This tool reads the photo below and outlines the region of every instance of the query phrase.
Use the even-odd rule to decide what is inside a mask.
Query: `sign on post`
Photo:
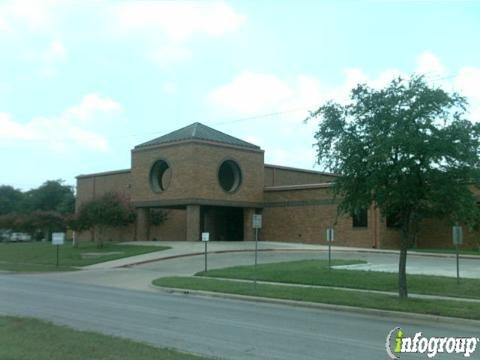
[[[452,227],[452,236],[453,244],[456,245],[462,245],[463,243],[463,230],[461,226],[456,225]]]
[[[333,242],[334,240],[334,228],[332,227],[328,227],[326,231],[326,237],[328,242]]]
[[[56,247],[56,265],[58,268],[59,264],[59,246],[64,244],[65,238],[65,233],[52,233],[52,245],[55,245]]]
[[[253,222],[252,220],[253,225],[251,226],[255,229],[259,229],[262,228],[262,215],[260,214],[254,214],[253,217]]]
[[[459,245],[463,245],[463,230],[461,226],[457,225],[456,225],[452,227],[452,241],[456,248],[456,261],[457,281],[457,285],[459,282],[459,277],[460,279],[459,272]]]
[[[333,226],[331,226],[326,229],[326,236],[328,244],[328,263],[329,271],[331,268],[331,245],[334,240],[334,230]]]
[[[207,249],[207,245],[209,241],[209,232],[202,232],[201,237],[202,243],[203,241],[205,245],[204,249],[205,249],[204,257],[205,259],[204,264],[205,262],[205,267],[204,271],[206,272],[208,271],[207,260],[207,254],[208,250]]]
[[[256,292],[257,282],[257,273],[258,253],[258,232],[262,227],[262,215],[260,214],[253,214],[252,222],[252,226],[255,231],[255,251],[254,272],[254,289]]]
[[[65,240],[65,233],[52,233],[52,245],[63,245]]]

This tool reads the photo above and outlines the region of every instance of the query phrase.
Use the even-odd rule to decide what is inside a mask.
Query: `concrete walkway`
[[[182,257],[189,256],[200,255],[204,253],[204,243],[199,241],[194,242],[180,241],[165,241],[159,242],[147,241],[124,242],[122,245],[161,246],[169,246],[171,249],[134,256],[91,265],[83,267],[83,269],[109,269],[143,264],[156,261]],[[213,241],[208,243],[208,253],[215,253],[240,252],[254,251],[255,247],[255,242],[227,242]],[[287,251],[291,250],[302,251],[311,251],[316,250],[321,251],[325,251],[325,246],[289,243],[265,242],[259,242],[259,249],[262,251],[282,250]]]
[[[134,243],[135,245],[146,244],[153,246],[173,246],[168,250],[140,255],[85,267],[83,271],[48,273],[37,274],[35,277],[55,279],[71,283],[78,283],[146,291],[154,291],[150,286],[152,280],[162,277],[173,276],[191,276],[200,271],[204,271],[204,244],[200,242],[154,242],[142,243]],[[325,246],[299,244],[264,242],[259,242],[258,264],[262,264],[279,262],[303,260],[326,260],[328,256]],[[255,244],[251,242],[211,242],[208,246],[208,269],[217,269],[234,266],[253,265]],[[333,247],[332,259],[361,260],[365,261],[363,270],[373,270],[394,272],[398,271],[398,251]],[[409,253],[407,264],[407,273],[456,277],[455,259],[448,256]],[[480,256],[473,259],[462,258],[460,265],[462,278],[480,279]]]
[[[194,242],[180,241],[163,241],[159,242],[147,241],[136,241],[134,242],[125,242],[124,245],[159,246],[169,246],[171,249],[134,256],[96,264],[84,267],[83,269],[93,270],[94,269],[111,269],[143,264],[157,261],[189,256],[200,255],[204,253],[204,243],[198,241]],[[324,252],[328,251],[328,246],[322,245],[295,243],[273,242],[259,242],[258,246],[260,251],[313,251]],[[254,251],[255,247],[255,242],[241,241],[243,242],[227,242],[213,241],[208,243],[208,253],[244,252]],[[332,246],[331,251],[337,253],[349,253],[353,252],[358,253],[385,254],[398,255],[398,250],[376,249],[349,247]],[[409,255],[427,257],[450,258],[454,258],[455,254],[449,254],[422,252],[409,251]],[[480,261],[480,256],[470,255],[461,255],[461,259],[476,259]],[[364,264],[362,270],[389,271],[385,268],[379,269],[369,268],[368,264]]]

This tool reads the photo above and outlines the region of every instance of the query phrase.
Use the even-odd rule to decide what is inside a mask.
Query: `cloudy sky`
[[[465,94],[470,100],[471,120],[480,121],[480,0],[394,1],[247,0],[237,1],[35,1],[0,1],[0,184],[10,184],[23,189],[35,187],[49,179],[63,179],[74,186],[77,174],[128,168],[130,164],[130,149],[138,144],[197,121],[259,145],[265,150],[266,162],[296,167],[315,168],[314,150],[312,146],[315,123],[304,124],[303,119],[323,102],[330,99],[342,100],[357,82],[366,82],[374,86],[382,86],[394,76],[424,72],[433,84]]]

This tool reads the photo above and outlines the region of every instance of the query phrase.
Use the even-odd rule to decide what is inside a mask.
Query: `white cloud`
[[[152,34],[160,32],[165,33],[170,40],[175,41],[182,41],[188,39],[197,33],[202,33],[213,36],[219,36],[225,33],[236,30],[245,20],[244,16],[240,15],[231,7],[222,1],[199,1],[195,2],[179,1],[133,1],[120,3],[112,8],[112,27],[118,31],[123,32],[127,32],[138,31]]]
[[[21,124],[14,122],[11,118],[9,114],[5,113],[0,113],[0,141],[5,141],[9,140],[13,141],[20,140],[29,140],[33,138],[33,135],[30,130]]]
[[[265,110],[265,109],[277,107],[279,103],[287,100],[292,97],[293,91],[286,82],[271,74],[254,73],[249,71],[244,71],[232,80],[231,82],[213,90],[208,95],[208,100],[213,104],[241,114],[250,114]]]
[[[367,83],[371,86],[378,87],[385,85],[394,78],[403,75],[399,70],[391,69],[382,72],[377,78],[371,79],[359,69],[352,68],[344,70],[345,80],[340,86],[327,88],[321,85],[320,81],[312,76],[300,75],[289,81],[268,73],[256,73],[248,71],[244,71],[234,78],[228,83],[220,86],[210,91],[207,96],[208,103],[221,112],[234,116],[246,116],[259,115],[279,112],[284,114],[278,117],[279,121],[296,123],[307,116],[308,112],[325,101],[332,100],[343,102],[347,101],[351,90],[359,83]]]
[[[25,30],[37,32],[52,29],[54,25],[54,13],[58,8],[61,3],[57,1],[51,0],[38,1],[38,0],[15,0],[7,1],[0,3],[0,28],[8,29],[9,32],[17,32]]]
[[[117,102],[107,97],[105,97],[97,93],[92,93],[83,97],[80,103],[69,108],[64,112],[63,117],[77,121],[85,122],[92,119],[99,113],[116,113],[122,110],[121,105]]]
[[[429,51],[424,51],[417,59],[417,64],[416,73],[425,75],[428,78],[435,78],[442,77],[446,75],[446,69],[436,55]]]
[[[461,68],[458,74],[454,80],[454,87],[461,95],[466,96],[468,100],[470,105],[469,109],[472,122],[473,121],[480,122],[480,67],[465,67]]]
[[[256,73],[249,71],[243,71],[226,83],[213,89],[207,94],[206,99],[213,112],[213,117],[226,119],[222,125],[236,128],[236,133],[266,149],[266,161],[270,162],[300,167],[311,167],[314,163],[313,135],[318,124],[314,121],[303,124],[309,110],[314,110],[320,105],[329,100],[345,102],[349,99],[350,91],[360,82],[375,88],[385,87],[392,79],[399,77],[408,78],[409,74],[393,68],[385,70],[371,77],[359,68],[344,69],[344,80],[336,86],[327,87],[317,78],[305,75],[285,78],[269,73]],[[470,120],[480,121],[480,68],[467,67],[460,69],[456,77],[445,77],[447,70],[436,56],[430,52],[423,52],[417,59],[416,73],[428,71],[427,79],[451,92],[453,84],[455,90],[466,96],[470,103]],[[284,145],[288,143],[288,150]],[[444,78],[439,80],[439,75]]]
[[[11,29],[9,25],[7,24],[6,20],[0,17],[0,34],[3,33],[11,32]]]
[[[476,100],[480,100],[480,68],[470,67],[465,67],[460,69],[459,73],[455,79],[454,84],[463,95]]]
[[[97,119],[98,115],[102,115],[102,119],[121,110],[121,105],[109,98],[96,94],[90,94],[85,96],[79,104],[69,108],[56,117],[36,117],[25,123],[20,122],[13,120],[7,113],[0,113],[0,145],[13,143],[20,144],[25,141],[31,144],[36,144],[42,146],[47,146],[50,150],[63,151],[72,146],[78,146],[82,148],[99,151],[104,151],[108,150],[108,142],[102,135],[98,134],[93,130],[86,127],[85,120]]]

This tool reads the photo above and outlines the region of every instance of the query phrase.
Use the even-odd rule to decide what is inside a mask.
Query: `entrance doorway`
[[[210,240],[217,241],[243,241],[243,208],[231,207],[201,206],[201,232],[210,232]]]

